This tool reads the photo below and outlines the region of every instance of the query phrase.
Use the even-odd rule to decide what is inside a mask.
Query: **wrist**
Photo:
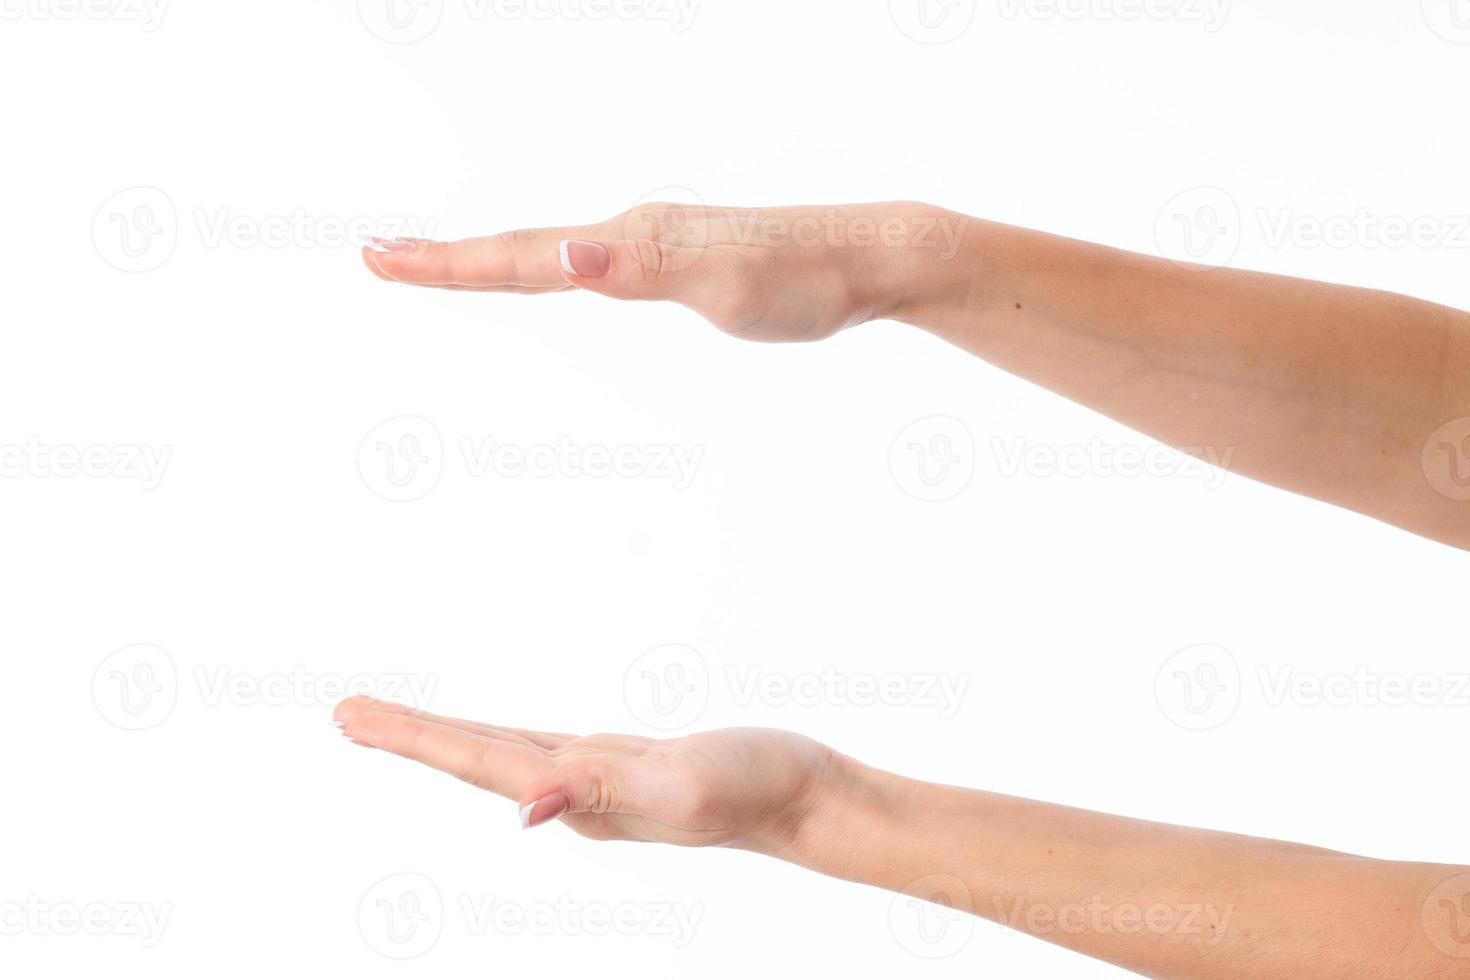
[[[882,848],[891,847],[901,831],[914,785],[911,781],[869,766],[829,749],[818,778],[814,779],[809,791],[794,809],[785,833],[761,849],[767,854],[832,876],[863,880],[869,863],[881,859]]]
[[[903,229],[902,236],[894,232],[877,252],[875,264],[863,271],[871,296],[872,320],[887,319],[925,327],[967,305],[981,268],[979,241],[988,223],[933,205],[911,203],[889,205],[883,224],[890,229]]]

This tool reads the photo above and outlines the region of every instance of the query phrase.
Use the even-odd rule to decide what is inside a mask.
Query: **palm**
[[[352,698],[339,705],[334,716],[350,739],[439,768],[477,786],[513,799],[535,801],[552,792],[564,793],[572,804],[563,821],[588,838],[652,841],[691,846],[728,845],[755,849],[779,846],[791,838],[804,815],[825,790],[833,756],[824,746],[796,734],[764,729],[729,729],[663,741],[627,735],[576,736],[508,728],[437,716],[369,698]]]
[[[580,834],[596,839],[647,840],[689,846],[738,845],[752,838],[789,835],[802,803],[818,792],[825,769],[825,747],[793,733],[762,729],[730,729],[697,734],[674,740],[636,740],[642,744],[635,750],[664,769],[669,786],[677,791],[671,806],[645,814],[605,813],[572,814],[565,822]]]

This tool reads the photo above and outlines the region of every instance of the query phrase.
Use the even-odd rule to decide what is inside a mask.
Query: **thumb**
[[[592,755],[571,759],[534,781],[521,796],[518,803],[522,829],[534,827],[573,813],[615,813],[654,816],[668,812],[674,804],[676,793],[672,776],[652,759],[611,755]]]
[[[670,300],[687,305],[697,305],[707,286],[709,277],[704,249],[676,246],[644,239],[602,242],[566,239],[560,243],[561,268],[567,280],[577,287],[619,299]]]

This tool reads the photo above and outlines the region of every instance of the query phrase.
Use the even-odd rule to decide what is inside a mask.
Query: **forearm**
[[[1012,227],[950,216],[965,228],[958,253],[915,248],[904,255],[889,316],[916,324],[1007,370],[1181,449],[1230,459],[1230,469],[1269,483],[1356,510],[1440,540],[1470,549],[1470,492],[1450,480],[1470,480],[1470,449],[1453,430],[1444,445],[1428,445],[1447,423],[1470,417],[1470,315],[1403,296],[1236,270],[1204,269]]]
[[[925,898],[941,892],[957,908],[1151,977],[1242,979],[1292,977],[1339,980],[1356,977],[1466,978],[1470,963],[1437,950],[1420,917],[1434,889],[1465,869],[1377,861],[1286,843],[1138,821],[993,794],[911,781],[842,760],[842,771],[779,856],[831,875]]]

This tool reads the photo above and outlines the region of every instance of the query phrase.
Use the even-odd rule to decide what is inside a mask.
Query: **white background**
[[[444,0],[437,28],[412,44],[382,28],[383,0],[219,3],[173,1],[150,23],[123,0],[78,13],[61,0],[0,0],[0,80],[4,86],[4,318],[0,333],[0,604],[5,630],[0,963],[11,976],[526,976],[1108,976],[1120,972],[982,922],[927,947],[890,896],[748,855],[584,842],[560,826],[521,835],[511,803],[340,739],[327,721],[340,684],[420,680],[439,712],[566,731],[654,731],[639,657],[667,643],[706,707],[688,726],[767,725],[800,730],[879,766],[922,777],[1178,823],[1279,837],[1388,858],[1470,862],[1464,837],[1466,705],[1466,556],[1352,515],[1204,468],[909,328],[877,323],[814,346],[748,346],[672,306],[443,293],[378,283],[337,233],[348,220],[424,222],[434,238],[601,219],[652,195],[748,206],[908,198],[1147,252],[1175,250],[1179,217],[1197,223],[1214,260],[1470,304],[1467,168],[1470,13],[1449,3],[1237,0],[1212,22],[1203,3],[1163,3],[1127,19],[1099,0],[1064,7],[964,0],[922,31],[908,1],[705,0],[681,26],[661,16],[538,16]],[[682,448],[701,460],[687,489],[666,478],[476,472],[464,445]],[[729,677],[757,668],[780,679],[836,670],[842,679],[942,676],[967,685],[958,712],[824,695],[805,705],[745,699]],[[1354,674],[1439,683],[1435,704],[1278,700],[1263,678]],[[379,442],[401,449],[407,415],[429,421],[421,499],[396,503]],[[1036,461],[1081,450],[1090,460],[1153,452],[1170,474],[1125,476],[1096,461],[1059,474]],[[537,935],[466,916],[487,901],[554,916]],[[646,928],[606,936],[575,927],[570,912],[623,907]],[[1398,248],[1358,229],[1427,216],[1439,236]],[[933,503],[910,443],[959,468]],[[94,936],[43,924],[38,914],[82,907],[101,917]],[[1355,229],[1332,245],[1275,233],[1346,217]],[[133,446],[169,455],[159,482],[122,464]],[[401,911],[425,910],[417,932],[384,932],[382,899]],[[700,917],[691,936],[672,935],[653,920],[667,908]],[[1218,700],[1184,703],[1178,673],[1210,681]],[[161,937],[125,924],[136,905],[168,916]],[[101,446],[90,474],[67,475],[66,453]]]

